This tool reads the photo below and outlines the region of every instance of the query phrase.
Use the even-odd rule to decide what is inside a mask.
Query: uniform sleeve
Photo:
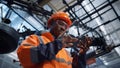
[[[38,52],[40,57],[40,62],[41,62],[45,60],[50,60],[55,59],[55,56],[62,47],[62,45],[61,41],[57,40],[54,41],[46,44],[47,45],[41,44],[36,48],[38,48]]]
[[[80,68],[86,68],[86,54],[80,54],[79,57],[79,62],[78,60],[79,64],[77,65],[80,65]]]
[[[39,63],[45,60],[51,60],[55,58],[55,56],[62,47],[62,43],[58,40],[54,40],[53,42],[48,43],[45,45],[41,43],[38,42],[40,42],[38,37],[36,36],[38,35],[31,35],[27,37],[21,44],[18,48],[17,53],[19,59],[23,67],[24,66],[30,66],[34,63]]]
[[[37,46],[38,44],[39,46],[39,40],[36,35],[31,35],[26,38],[26,39],[22,41],[21,46],[20,44],[17,50],[17,55],[22,66],[25,67],[32,66],[33,64],[33,62],[31,60],[31,54],[30,49]],[[36,40],[36,41],[35,42],[35,40]]]
[[[72,67],[73,68],[86,68],[86,54],[79,54],[81,55],[74,54],[73,58]]]

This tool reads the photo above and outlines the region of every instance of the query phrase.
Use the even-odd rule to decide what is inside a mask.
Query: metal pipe
[[[74,7],[80,3],[77,2],[68,8],[63,11],[68,11],[72,9]],[[85,0],[80,0],[83,1]]]
[[[6,13],[5,18],[9,18],[11,14],[10,8],[7,12],[7,15]]]
[[[98,28],[103,25],[105,25],[119,18],[117,17],[104,23],[92,29],[94,30]],[[83,35],[83,36],[91,31],[90,29],[89,31],[88,31],[81,35]],[[119,17],[120,17],[120,16],[119,15]]]
[[[103,6],[97,10],[99,12],[101,10],[107,7],[106,6],[109,6],[109,3]],[[85,17],[83,17],[81,20],[78,21],[80,21],[86,19],[87,17],[89,17],[89,16],[85,16]],[[96,11],[95,11],[90,14],[89,14],[90,16],[96,13]],[[111,1],[110,3],[113,3],[119,0],[113,0],[113,1]],[[85,24],[87,24],[88,22],[92,21],[91,19],[90,21],[87,22]],[[96,18],[100,16],[96,16]],[[103,2],[106,3],[107,1]],[[100,5],[96,7],[99,7]],[[70,10],[71,8],[69,8]],[[94,20],[95,18],[93,18]],[[102,5],[102,4],[101,4]],[[71,7],[71,6],[70,6]]]
[[[111,0],[107,0],[109,4],[113,10],[116,16],[119,17],[118,13],[116,11],[112,5],[113,4],[109,1]],[[118,18],[119,20],[120,22],[120,18]]]
[[[79,18],[79,22],[80,21],[82,25],[84,24],[81,19],[77,16],[75,12],[71,9],[71,11],[75,16],[78,20]],[[65,0],[63,0],[63,3],[69,8],[71,8],[71,6],[69,6]],[[84,0],[80,1],[82,2]],[[72,14],[71,13],[71,15],[72,15]]]
[[[107,2],[106,0],[105,2],[104,2],[101,4],[97,6],[96,5],[96,9]],[[86,15],[87,14],[84,14],[80,16],[80,18]],[[93,11],[94,9],[94,8],[90,10],[91,11],[87,13],[89,13]],[[83,7],[85,7],[84,5]]]
[[[99,57],[100,56],[104,55],[111,52],[113,49],[120,46],[120,44],[117,44],[119,45],[109,47],[108,45],[108,48],[105,50],[98,50],[98,53],[97,51],[93,51],[89,53],[86,55],[86,59],[95,58]]]
[[[84,23],[86,24],[90,22],[100,16],[95,16],[97,17],[91,18],[93,19],[86,22]],[[111,10],[113,8],[109,8],[109,9],[105,11],[102,13],[100,14],[102,15]]]
[[[48,28],[45,26],[43,26],[45,25],[41,23],[37,18],[32,15],[31,16],[38,22],[45,28]]]
[[[120,28],[117,29],[105,35],[104,36],[104,37],[112,34],[118,31],[120,31]]]
[[[105,5],[97,10],[98,12],[103,9],[107,7],[105,6],[109,6],[109,3],[108,4]],[[114,0],[110,2],[111,3],[113,3],[119,0]],[[95,11],[90,14],[91,15],[92,15],[96,13],[96,11]],[[87,18],[88,16],[85,17],[80,20],[83,20]]]
[[[99,13],[91,1],[89,0],[89,1],[98,15],[100,18],[101,19],[102,19],[101,15]]]
[[[8,6],[12,11],[16,13],[19,17],[25,21],[35,29],[38,31],[40,31],[36,28],[25,19],[23,18],[25,17],[23,17],[13,9],[12,8]]]
[[[90,16],[89,14],[83,6],[81,3],[80,5],[86,13],[90,18],[92,20],[91,14]]]

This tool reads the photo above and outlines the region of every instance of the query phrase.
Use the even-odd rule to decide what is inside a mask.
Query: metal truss
[[[31,24],[23,17],[19,14],[20,13],[14,10],[18,9],[22,11],[26,12],[31,16],[39,23],[42,25],[40,26],[42,26],[46,29],[47,29],[46,24],[47,23],[41,23],[41,21],[45,22],[41,19],[44,18],[47,20],[52,13],[52,11],[45,10],[45,9],[39,6],[37,2],[33,3],[26,2],[21,0],[1,0],[0,3],[4,4],[5,5],[11,10],[15,13],[22,19],[25,21],[35,29],[38,30],[37,28],[36,28]],[[9,13],[5,14],[8,15],[8,14]],[[9,15],[10,17],[10,14]],[[41,17],[43,18],[40,18]]]
[[[101,26],[104,26],[109,24],[117,20],[119,20],[120,22],[120,17],[117,12],[113,6],[113,4],[117,2],[119,0],[105,0],[104,2],[97,6],[95,6],[93,2],[96,0],[87,0],[88,1],[89,2],[85,5],[81,4],[84,2],[82,1],[86,1],[86,0],[78,0],[71,5],[67,4],[68,3],[64,0],[63,1],[63,2],[67,7],[64,11],[69,13],[74,23],[75,20],[77,24],[72,24],[77,27],[77,29],[79,37],[84,36],[89,34],[87,33],[91,33],[93,32],[99,36],[99,38],[105,38],[105,37],[110,35],[118,31],[120,31],[120,28],[117,29],[112,32],[107,33],[106,35],[102,34],[103,33],[99,31]],[[115,18],[107,21],[103,23],[102,24],[95,27],[94,28],[87,25],[88,24],[98,18],[101,18],[99,19],[103,20],[102,14],[103,15],[108,12],[112,10],[116,16]],[[106,49],[105,50],[101,49],[100,50],[99,54],[94,53],[97,51],[92,52],[87,56],[88,58],[95,57],[95,58],[110,52],[111,51],[109,51]],[[80,36],[79,28],[86,29],[85,31],[87,31],[81,35]],[[94,8],[90,10],[89,11],[84,8],[88,5],[90,5]],[[75,13],[80,13],[79,9],[80,10],[83,10],[84,12],[85,13],[80,16],[79,16]],[[76,11],[75,10],[74,12],[76,6],[80,6],[78,10],[78,7]],[[106,44],[104,45],[103,46],[103,47],[107,48],[107,44]],[[96,14],[96,16],[92,17],[92,15],[93,15]],[[110,48],[113,49],[114,49],[114,45],[113,47]],[[99,12],[103,10],[104,10],[103,12]],[[86,19],[90,19],[86,21],[85,21]],[[108,8],[105,10],[103,9]],[[119,44],[118,46],[120,46]],[[116,46],[117,48],[117,45]]]

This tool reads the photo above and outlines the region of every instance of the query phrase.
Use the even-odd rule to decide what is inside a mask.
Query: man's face
[[[51,31],[54,36],[55,34],[55,37],[57,37],[61,35],[62,33],[63,35],[67,28],[67,25],[64,21],[60,20],[56,20],[54,24],[52,24],[54,25],[50,27],[52,27]]]

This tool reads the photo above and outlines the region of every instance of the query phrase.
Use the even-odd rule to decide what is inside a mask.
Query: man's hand
[[[66,47],[72,47],[74,45],[75,42],[78,42],[77,47],[80,48],[80,53],[86,53],[86,51],[88,51],[89,48],[89,46],[92,43],[92,39],[89,37],[88,36],[85,36],[85,38],[81,40],[78,40],[78,39],[70,36],[70,35],[66,35],[62,37],[62,44],[63,44],[63,48],[66,48]],[[79,41],[79,42],[78,41]]]
[[[78,45],[77,46],[79,49],[80,47],[80,53],[86,53],[87,50],[88,52],[89,47],[92,42],[92,39],[89,37],[87,36],[86,35],[84,40],[80,40]]]
[[[73,45],[73,43],[78,41],[78,39],[76,38],[74,38],[69,35],[66,35],[62,37],[62,40],[63,48],[68,47],[74,46]]]

